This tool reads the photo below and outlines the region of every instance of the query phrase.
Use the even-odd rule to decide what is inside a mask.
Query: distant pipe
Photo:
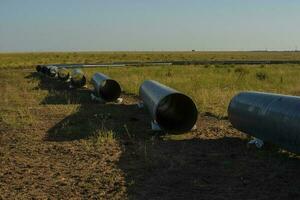
[[[48,68],[47,75],[51,77],[55,77],[57,75],[58,71],[58,67],[54,66],[48,66]]]
[[[57,75],[58,73],[58,79],[63,80],[61,81],[66,81],[70,78],[70,74],[69,70],[68,70],[65,68],[58,68]]]
[[[48,72],[48,66],[42,66],[40,71],[44,74],[47,74]]]
[[[228,108],[228,116],[230,121],[235,128],[239,130],[262,140],[279,145],[283,148],[295,152],[300,153],[300,97],[291,96],[267,93],[253,92],[243,92],[236,95],[231,101]]]
[[[86,85],[86,79],[85,75],[83,71],[79,69],[75,69],[72,71],[71,78],[71,82],[72,86],[76,87],[80,88],[78,87],[84,87],[82,86]]]
[[[43,66],[39,65],[36,66],[36,71],[39,72],[41,72],[41,70]]]
[[[92,83],[94,87],[96,95],[100,97],[104,100],[108,102],[114,101],[117,100],[120,96],[121,92],[121,88],[118,82],[105,75],[101,73],[95,73],[92,78]]]
[[[155,120],[161,128],[167,131],[173,131],[178,132],[187,131],[191,130],[197,121],[198,113],[197,109],[192,99],[185,95],[173,89],[152,80],[144,81],[139,90],[139,94],[145,106],[151,114],[153,120]]]

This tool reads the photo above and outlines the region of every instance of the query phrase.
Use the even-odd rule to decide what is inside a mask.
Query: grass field
[[[104,62],[131,60],[200,59],[298,59],[300,53],[276,52],[271,53],[261,52],[227,52],[213,53],[193,52],[139,53],[122,52],[118,53],[54,53],[32,54],[0,54],[0,78],[1,82],[0,115],[0,199],[26,199],[30,197],[41,199],[85,199],[89,198],[108,199],[269,199],[300,199],[300,174],[298,169],[300,163],[299,156],[287,152],[267,143],[262,150],[247,145],[248,136],[234,129],[226,119],[227,106],[231,98],[241,90],[254,90],[295,95],[300,95],[300,65],[202,66],[175,66],[94,68],[85,70],[89,80],[94,72],[102,72],[119,81],[122,87],[124,101],[121,105],[113,104],[101,105],[91,101],[89,96],[91,87],[89,82],[88,89],[70,90],[67,85],[37,73],[32,65],[49,63]],[[135,105],[139,102],[138,89],[144,79],[154,79],[185,93],[192,97],[200,111],[197,131],[189,132],[179,135],[157,135],[151,131],[149,114]]]
[[[11,68],[11,67],[18,68],[31,67],[38,64],[43,64],[60,63],[64,64],[68,63],[72,64],[73,63],[106,63],[120,61],[157,61],[180,60],[300,60],[300,52],[80,52],[82,53],[75,52],[71,53],[59,52],[57,53],[4,53],[0,54],[0,67]]]

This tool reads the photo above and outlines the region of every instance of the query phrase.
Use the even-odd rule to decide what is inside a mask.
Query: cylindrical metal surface
[[[121,88],[118,82],[105,75],[101,73],[95,73],[92,78],[92,83],[94,87],[96,95],[100,97],[104,100],[108,102],[117,100],[120,96],[121,92]]]
[[[262,140],[270,142],[278,145],[285,149],[295,152],[300,153],[300,97],[266,93],[254,92],[243,92],[236,95],[231,101],[228,108],[228,117],[233,126],[239,130]]]
[[[139,94],[141,98],[151,115],[153,120],[155,120],[161,128],[167,131],[173,131],[178,132],[187,131],[191,130],[197,121],[198,113],[196,106],[191,98],[173,89],[152,80],[148,80],[144,81],[139,90]]]
[[[84,87],[82,86],[86,85],[86,79],[85,75],[83,71],[79,69],[75,69],[72,71],[71,78],[71,82],[72,86],[77,87]]]
[[[54,66],[48,66],[48,73],[47,71],[48,76],[53,77],[55,77],[56,76],[58,71],[58,67]]]
[[[58,76],[58,80],[59,79],[63,81],[67,81],[70,77],[70,73],[69,70],[68,70],[65,68],[58,68],[58,73],[57,71]]]

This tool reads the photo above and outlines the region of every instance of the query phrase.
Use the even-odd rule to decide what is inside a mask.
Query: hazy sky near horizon
[[[25,51],[119,51],[186,50],[270,50],[294,50],[300,47],[300,0],[294,0],[199,0],[76,0],[0,0],[0,51],[4,52]]]

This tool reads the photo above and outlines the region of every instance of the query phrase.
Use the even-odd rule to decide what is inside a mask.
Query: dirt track
[[[31,115],[36,119],[32,124],[19,127],[11,127],[0,120],[0,199],[28,199],[32,198],[41,199],[145,199],[300,199],[300,184],[299,159],[289,157],[288,154],[279,153],[276,147],[266,145],[264,149],[260,150],[247,146],[246,136],[232,128],[228,121],[201,114],[197,123],[198,130],[193,132],[177,136],[166,136],[154,135],[150,128],[148,115],[145,110],[138,109],[136,105],[138,99],[133,95],[123,94],[124,103],[120,105],[113,104],[103,105],[90,103],[87,90],[67,91],[64,87],[54,84],[52,80],[34,75],[28,77],[28,72],[19,71],[20,83],[14,85],[8,77],[5,81],[17,88],[21,83],[24,87],[32,81],[38,81],[38,87],[49,92],[49,95],[37,104],[25,101],[25,106],[29,107]],[[93,135],[104,126],[116,134],[115,139],[100,141]],[[8,102],[2,101],[2,111]],[[2,94],[6,93],[5,86]],[[64,103],[67,98],[68,104]]]

